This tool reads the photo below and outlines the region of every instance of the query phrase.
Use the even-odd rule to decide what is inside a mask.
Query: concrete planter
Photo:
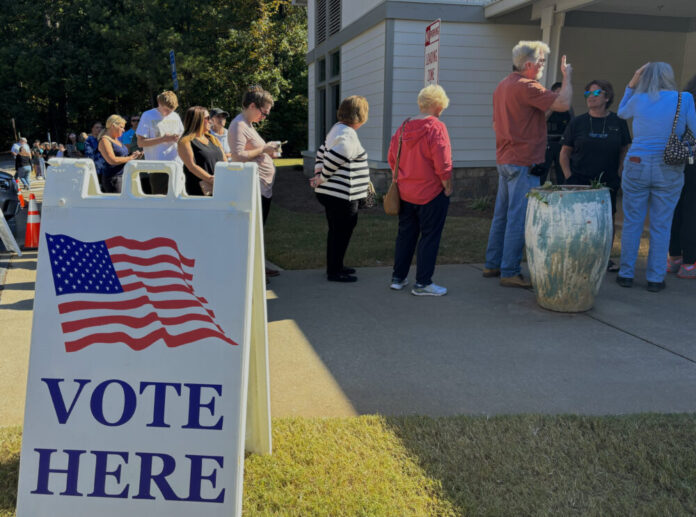
[[[559,190],[531,189],[526,214],[525,235],[527,258],[531,279],[539,305],[547,309],[562,312],[581,312],[591,309],[605,273],[611,251],[612,223],[609,189],[605,188],[596,189],[580,186],[569,186]]]

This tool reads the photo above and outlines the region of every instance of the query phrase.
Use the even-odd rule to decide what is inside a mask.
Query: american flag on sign
[[[60,300],[58,307],[67,352],[74,352],[96,343],[123,343],[135,350],[143,350],[161,339],[169,347],[177,347],[208,338],[217,338],[231,345],[236,345],[216,322],[214,312],[207,307],[207,300],[196,295],[192,286],[194,261],[181,254],[175,241],[161,237],[140,241],[117,236],[102,241],[84,242],[62,234],[46,235],[55,291]]]

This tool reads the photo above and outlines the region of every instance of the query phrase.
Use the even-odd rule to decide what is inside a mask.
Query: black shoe
[[[356,270],[353,268],[347,267],[343,267],[342,271],[341,269],[341,274],[350,275],[352,275],[356,273]]]
[[[352,275],[346,274],[340,273],[342,274],[334,275],[327,275],[327,279],[330,281],[336,282],[349,283],[355,282],[357,281],[357,277]]]
[[[658,292],[664,289],[665,289],[666,285],[664,281],[660,282],[648,282],[647,287],[647,291],[652,292]]]
[[[612,261],[613,260],[609,260],[607,270],[609,272],[617,272],[620,270],[620,266]]]
[[[633,279],[631,278],[622,277],[617,275],[616,280],[617,283],[622,287],[631,288],[633,285]]]

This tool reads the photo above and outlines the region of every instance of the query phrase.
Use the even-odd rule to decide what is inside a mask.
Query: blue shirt
[[[636,93],[633,89],[627,87],[618,109],[617,115],[624,119],[633,118],[633,142],[629,151],[630,156],[644,157],[663,154],[665,148],[672,129],[678,101],[678,91],[661,91],[658,97],[652,97],[646,93]],[[679,118],[675,132],[680,137],[684,134],[687,124],[692,131],[696,130],[696,110],[693,97],[690,92],[681,92],[682,99]]]
[[[132,128],[127,131],[124,132],[119,138],[119,139],[122,143],[126,145],[130,145],[135,134],[134,128],[133,130]]]

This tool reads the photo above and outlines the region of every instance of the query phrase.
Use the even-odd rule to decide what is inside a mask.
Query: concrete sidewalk
[[[584,314],[558,314],[538,307],[532,291],[499,287],[497,279],[483,279],[480,265],[450,265],[437,267],[435,280],[450,288],[447,297],[413,297],[408,290],[396,292],[389,290],[390,268],[360,268],[356,284],[329,283],[320,270],[284,271],[270,283],[268,296],[272,416],[346,416],[370,413],[444,415],[462,414],[557,413],[616,414],[639,412],[696,412],[696,321],[692,314],[696,291],[696,282],[669,277],[666,291],[651,294],[644,289],[643,272],[639,269],[634,289],[620,288],[614,281],[615,274],[607,275],[594,309]],[[36,251],[12,260],[0,298],[0,426],[22,424],[34,290],[36,256]]]
[[[644,272],[639,269],[633,289],[620,288],[615,282],[615,274],[608,274],[592,311],[580,314],[559,314],[539,308],[532,291],[499,287],[497,279],[482,279],[480,265],[450,265],[437,267],[435,280],[449,288],[449,294],[441,298],[411,296],[410,292],[389,291],[390,268],[367,268],[358,270],[359,282],[346,285],[327,282],[321,271],[287,271],[272,280],[268,304],[270,337],[272,404],[273,416],[297,415],[332,416],[372,413],[444,415],[462,414],[553,413],[616,414],[639,412],[696,412],[696,320],[693,316],[696,282],[669,277],[666,290],[658,294],[645,291]]]

